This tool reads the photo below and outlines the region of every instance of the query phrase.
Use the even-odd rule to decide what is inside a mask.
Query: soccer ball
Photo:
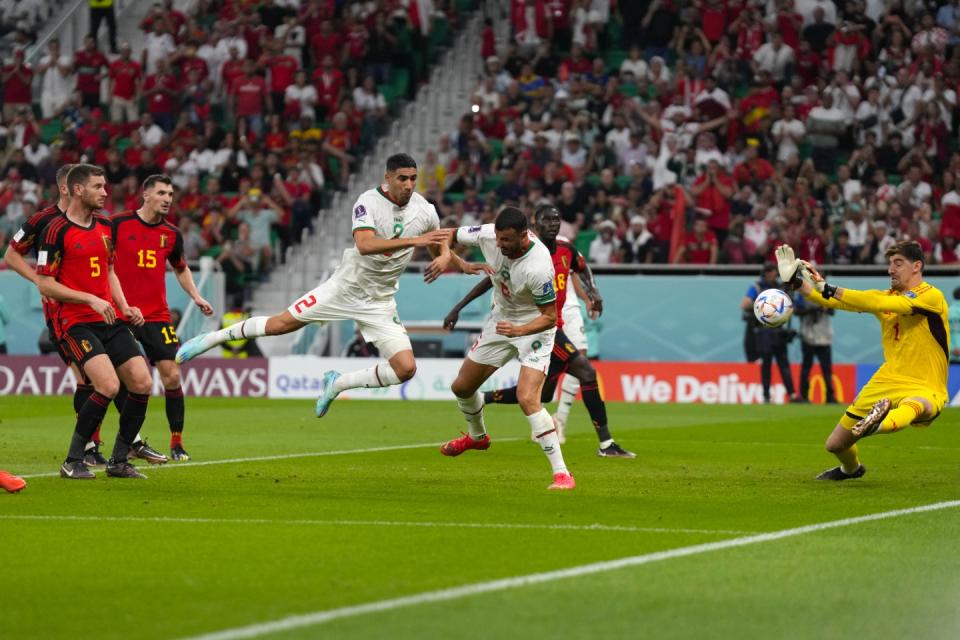
[[[761,325],[771,328],[779,327],[788,322],[794,312],[794,306],[790,297],[780,289],[767,289],[760,293],[754,302],[754,314]]]

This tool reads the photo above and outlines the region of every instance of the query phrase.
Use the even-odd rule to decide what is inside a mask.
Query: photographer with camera
[[[795,296],[795,315],[800,318],[800,332],[802,359],[800,374],[800,390],[797,402],[809,403],[810,374],[814,359],[818,360],[824,383],[824,402],[828,404],[837,403],[832,377],[832,349],[833,331],[830,317],[834,314],[834,310],[810,303],[802,296]]]
[[[776,359],[779,372],[785,388],[788,402],[795,402],[794,389],[787,347],[796,335],[796,331],[786,325],[774,328],[761,326],[754,314],[753,308],[755,300],[762,291],[769,289],[784,289],[778,275],[777,265],[767,262],[763,267],[760,280],[750,286],[741,301],[741,308],[746,326],[746,331],[744,343],[747,361],[751,362],[761,359],[761,379],[765,404],[771,402],[771,395],[770,391],[772,362]]]

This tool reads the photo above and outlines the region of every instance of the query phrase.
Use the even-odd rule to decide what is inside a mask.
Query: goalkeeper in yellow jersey
[[[921,247],[917,242],[905,241],[893,245],[884,253],[888,261],[890,289],[861,291],[828,284],[812,265],[795,257],[792,249],[785,244],[776,250],[781,279],[800,291],[808,300],[825,307],[847,311],[871,313],[880,321],[884,363],[848,407],[826,442],[826,449],[837,457],[841,464],[820,474],[816,479],[836,481],[862,477],[867,469],[859,461],[857,442],[866,436],[896,432],[910,425],[927,427],[941,412],[947,400],[947,376],[950,348],[947,302],[941,291],[923,281],[924,260]]]

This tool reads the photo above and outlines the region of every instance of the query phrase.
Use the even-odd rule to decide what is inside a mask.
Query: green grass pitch
[[[956,505],[689,555],[674,550],[815,524],[960,499],[958,411],[949,408],[930,429],[869,438],[860,447],[868,472],[864,479],[842,483],[815,482],[813,476],[835,463],[821,446],[842,408],[817,406],[760,407],[614,404],[609,407],[613,435],[640,456],[636,461],[596,458],[596,441],[581,405],[575,408],[564,454],[579,486],[571,493],[549,493],[550,470],[517,407],[488,408],[492,449],[445,459],[436,446],[464,428],[455,403],[336,402],[324,420],[312,417],[312,402],[188,398],[185,445],[195,462],[144,469],[149,480],[66,481],[54,476],[66,449],[73,421],[69,398],[0,398],[0,467],[29,477],[25,492],[0,496],[0,639],[87,636],[101,638],[183,638],[327,611],[341,612],[298,628],[258,627],[245,636],[231,632],[218,637],[311,638],[959,638],[960,634],[960,509]],[[664,551],[656,562],[457,597],[449,589]],[[152,398],[144,433],[159,450],[167,447],[163,399]],[[112,444],[117,414],[111,409],[103,435]],[[414,597],[430,591],[448,595],[426,602]]]

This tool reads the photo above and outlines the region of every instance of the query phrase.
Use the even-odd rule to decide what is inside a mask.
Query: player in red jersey
[[[168,261],[174,270],[179,284],[206,316],[212,315],[213,307],[201,297],[183,255],[183,238],[178,228],[166,221],[173,199],[173,186],[171,178],[165,175],[151,175],[143,183],[143,206],[137,210],[119,214],[112,218],[114,251],[114,267],[129,304],[140,309],[144,319],[144,324],[132,328],[133,334],[142,346],[147,357],[158,369],[165,392],[167,417],[171,434],[171,458],[177,462],[191,459],[181,444],[185,412],[180,370],[174,359],[179,343],[166,301],[165,266]]]
[[[85,448],[105,414],[111,399],[118,394],[121,379],[129,392],[120,414],[120,427],[111,457],[106,466],[107,476],[126,478],[144,478],[128,461],[127,457],[144,421],[151,382],[149,371],[124,318],[136,325],[144,323],[139,309],[128,305],[113,269],[112,230],[108,220],[96,214],[106,200],[104,170],[92,165],[80,164],[72,167],[66,179],[70,199],[66,212],[47,225],[40,243],[37,260],[38,289],[43,296],[60,301],[53,319],[57,337],[94,386],[94,391],[79,410],[74,432],[66,459],[59,469],[61,477],[72,479],[93,479],[95,475],[84,462]]]
[[[6,262],[11,269],[35,285],[38,285],[39,278],[34,267],[27,262],[24,256],[32,253],[35,258],[38,245],[44,231],[51,221],[64,214],[69,202],[69,195],[66,182],[67,174],[74,164],[65,164],[57,171],[56,178],[60,196],[57,203],[38,212],[25,222],[13,237],[4,256]],[[61,342],[53,321],[59,302],[49,298],[43,298],[43,313],[51,342],[57,347],[58,353],[65,364],[72,370],[76,383],[73,399],[74,413],[79,413],[80,409],[93,392],[93,387],[81,369]],[[99,426],[87,447],[85,461],[88,466],[101,467],[106,465],[107,460],[102,455],[100,449]],[[119,412],[122,405],[119,396],[114,401]]]
[[[580,382],[583,399],[600,442],[598,456],[605,457],[636,458],[635,454],[620,447],[611,436],[608,425],[605,404],[600,395],[596,372],[588,358],[575,347],[563,331],[562,311],[572,270],[578,274],[595,309],[602,309],[602,303],[596,290],[592,274],[583,257],[571,243],[557,240],[561,222],[559,211],[552,205],[541,205],[535,212],[535,230],[553,257],[556,280],[554,286],[557,295],[558,321],[553,350],[541,397],[542,402],[552,401],[560,377],[564,372],[577,378]],[[467,304],[489,290],[493,283],[487,277],[471,290],[444,319],[444,328],[449,330],[455,326],[460,312]],[[517,387],[484,393],[484,404],[496,403],[517,404]]]

